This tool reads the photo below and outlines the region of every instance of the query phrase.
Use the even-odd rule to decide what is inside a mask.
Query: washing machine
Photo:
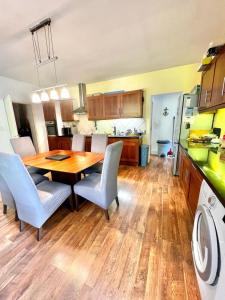
[[[225,299],[225,209],[224,207],[213,192],[207,183],[203,180],[200,191],[198,207],[195,215],[192,239],[192,250],[194,265],[200,292],[202,300],[221,300]]]

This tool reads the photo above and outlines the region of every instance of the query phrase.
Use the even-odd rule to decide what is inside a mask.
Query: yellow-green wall
[[[225,109],[221,109],[219,110],[218,110],[215,116],[213,127],[216,127],[221,128],[221,136],[222,138],[224,134],[225,136]]]
[[[144,142],[149,144],[150,140],[150,119],[151,115],[150,111],[151,103],[151,96],[153,95],[166,93],[179,92],[190,92],[195,85],[200,83],[200,79],[201,73],[197,72],[199,64],[190,64],[192,65],[187,65],[156,71],[140,74],[124,77],[114,79],[95,83],[87,84],[87,94],[91,94],[101,92],[106,92],[118,90],[127,90],[144,89],[144,96],[145,100],[144,105],[144,117],[146,121],[146,134]],[[71,90],[72,95],[76,98],[78,98],[78,91],[77,87],[72,87]]]

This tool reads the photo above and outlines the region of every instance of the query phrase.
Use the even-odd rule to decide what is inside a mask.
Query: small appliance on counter
[[[71,127],[63,127],[62,130],[62,135],[65,136],[71,136],[72,134],[72,132]]]

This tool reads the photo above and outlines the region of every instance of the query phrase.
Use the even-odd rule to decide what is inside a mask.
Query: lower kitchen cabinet
[[[181,186],[184,192],[188,206],[193,217],[194,217],[195,213],[198,203],[199,194],[203,178],[199,171],[197,170],[191,161],[186,154],[182,149],[180,149],[179,156],[180,157],[179,164],[179,174]]]
[[[72,142],[72,138],[70,137],[51,136],[50,136],[48,136],[49,149],[50,151],[53,150],[71,150]]]

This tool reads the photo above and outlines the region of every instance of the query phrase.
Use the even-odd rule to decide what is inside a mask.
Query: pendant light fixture
[[[61,85],[58,84],[58,80],[56,66],[56,61],[58,58],[54,53],[54,48],[52,35],[51,24],[51,19],[47,18],[36,25],[30,29],[32,36],[34,54],[35,60],[36,68],[38,83],[40,89],[33,92],[32,97],[32,103],[39,103],[42,101],[69,99],[71,98],[68,90],[65,84]],[[39,70],[40,67],[53,62],[55,81],[55,86],[51,87],[46,87],[43,89],[41,88]],[[39,41],[39,36],[42,33],[45,42],[43,46]],[[42,50],[44,46],[47,56],[43,56],[44,51]]]
[[[41,101],[46,102],[50,100],[49,97],[48,93],[44,90],[41,92],[41,97],[40,95]]]

